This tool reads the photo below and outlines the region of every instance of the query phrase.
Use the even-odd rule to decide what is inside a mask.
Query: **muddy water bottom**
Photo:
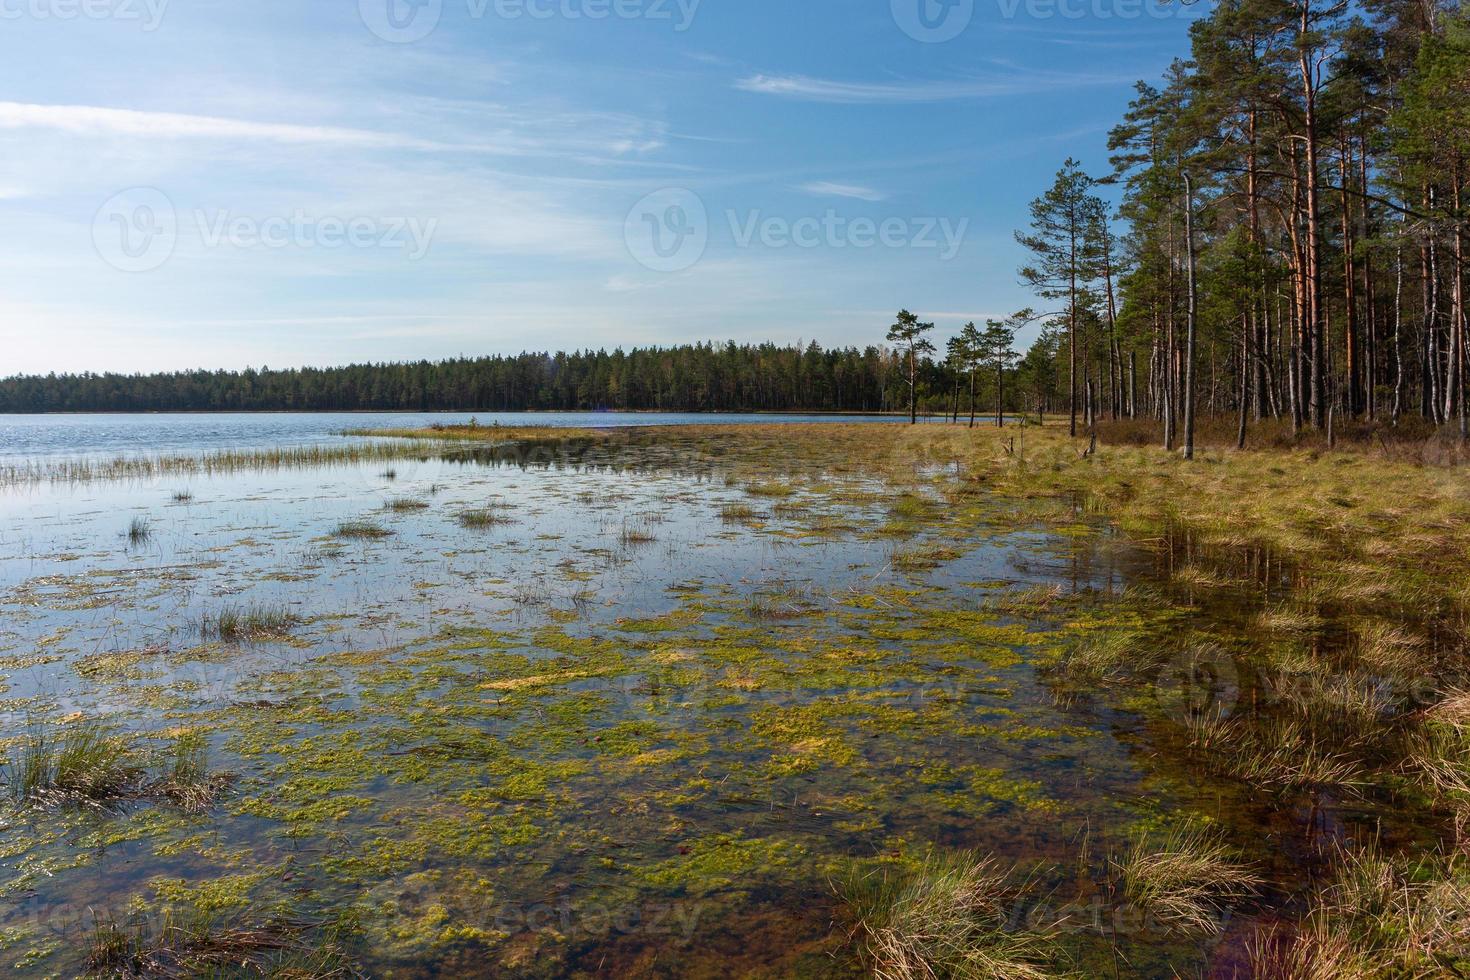
[[[1059,703],[1038,672],[1083,628],[1102,628],[1139,557],[1066,509],[986,497],[945,498],[954,475],[939,469],[902,488],[822,473],[732,474],[719,466],[519,466],[482,456],[178,481],[29,488],[0,495],[0,705],[7,737],[87,718],[159,751],[187,732],[208,736],[211,768],[232,774],[231,789],[204,815],[142,802],[108,809],[12,810],[0,817],[0,959],[15,976],[73,975],[82,968],[97,920],[150,924],[186,908],[228,923],[276,915],[330,927],[366,971],[379,976],[855,975],[832,885],[855,860],[967,847],[1058,869],[1076,863],[1080,841],[1158,819],[1178,803],[1174,790],[1149,774],[1111,710]],[[1143,934],[1129,939],[1138,975],[1169,975],[1162,963],[1198,963],[1208,944]],[[289,614],[280,634],[222,640],[208,631],[224,610]],[[1065,613],[1019,611],[1005,599],[1039,586],[1085,597]],[[1082,928],[1070,940],[1085,958],[1095,940]]]

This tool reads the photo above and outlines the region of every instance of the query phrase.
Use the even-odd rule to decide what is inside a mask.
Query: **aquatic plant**
[[[143,917],[121,926],[111,919],[97,918],[85,963],[86,976],[138,980],[182,980],[196,977],[273,978],[295,980],[354,980],[364,976],[332,938],[306,924],[274,919],[251,922],[222,923],[208,913],[192,909],[181,913],[167,909],[156,926]]]
[[[394,532],[368,520],[354,520],[341,523],[331,532],[334,537],[356,539],[379,539],[391,536]]]
[[[126,535],[131,546],[140,546],[147,543],[152,538],[152,532],[150,524],[146,518],[136,517],[131,519]]]
[[[1009,927],[1008,911],[1016,890],[1009,875],[994,859],[965,852],[946,854],[931,851],[908,868],[887,864],[866,870],[858,869],[836,884],[836,890],[852,920],[850,937],[875,975],[883,980],[925,980],[942,977],[966,980],[1040,980],[1051,975],[1041,964],[1047,951],[1041,935]]]
[[[200,621],[200,634],[206,637],[214,637],[227,642],[237,642],[279,638],[287,636],[293,628],[301,622],[300,618],[284,606],[274,605],[252,604],[248,605],[226,605],[212,615],[206,614]]]
[[[194,496],[192,492],[188,490],[179,490],[172,493],[172,500],[177,503],[186,503],[192,501]]]
[[[1217,831],[1197,821],[1183,821],[1160,835],[1141,835],[1124,855],[1112,862],[1123,883],[1123,894],[1133,904],[1158,916],[1163,921],[1181,928],[1211,934],[1221,932],[1221,918],[1233,902],[1254,893],[1263,882],[1251,869],[1241,864]]]
[[[484,529],[511,523],[510,518],[506,516],[501,506],[493,503],[485,506],[462,512],[456,515],[456,521],[462,527],[472,529]]]
[[[1430,855],[1411,862],[1393,861],[1371,846],[1355,851],[1339,850],[1335,879],[1315,897],[1302,921],[1259,935],[1249,946],[1253,975],[1288,980],[1376,980],[1387,977],[1463,976],[1470,967],[1470,881],[1461,856]]]
[[[170,802],[189,812],[205,812],[214,806],[220,794],[233,780],[233,774],[210,771],[208,764],[208,741],[202,732],[192,731],[179,735],[167,755],[165,772],[146,787],[147,795]]]
[[[70,804],[102,808],[135,794],[144,770],[126,740],[111,734],[97,721],[75,723],[59,733],[36,726],[11,748],[11,759],[5,770],[6,782],[12,800],[18,805],[47,807]]]
[[[290,469],[325,468],[356,465],[368,462],[405,459],[422,460],[441,451],[441,444],[419,440],[384,441],[347,444],[273,448],[254,450],[224,450],[188,455],[117,456],[110,459],[69,459],[0,464],[0,487],[46,482],[61,484],[152,479],[168,476],[203,476],[255,471],[265,472]]]
[[[742,523],[754,520],[757,511],[747,505],[732,503],[721,505],[719,514],[722,521],[726,523]]]
[[[426,509],[430,506],[427,502],[414,498],[396,498],[385,502],[385,509],[395,512],[412,512]]]

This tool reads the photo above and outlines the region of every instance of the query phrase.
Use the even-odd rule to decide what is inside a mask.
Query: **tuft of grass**
[[[756,511],[748,505],[731,503],[723,505],[720,509],[720,519],[726,523],[744,523],[753,520],[756,516]]]
[[[179,490],[172,493],[172,500],[177,503],[188,503],[194,499],[193,492],[186,490]]]
[[[457,522],[463,527],[473,529],[484,529],[511,523],[510,518],[505,515],[502,505],[490,504],[482,507],[462,512],[456,516]]]
[[[130,545],[135,546],[140,546],[149,542],[152,537],[151,525],[146,518],[134,517],[130,522],[126,535]]]
[[[281,638],[287,636],[294,627],[300,623],[300,618],[283,606],[267,605],[254,605],[246,606],[226,605],[212,616],[205,614],[200,623],[200,634],[206,638],[212,636],[226,642],[237,642]]]
[[[649,515],[642,515],[629,520],[625,519],[619,536],[620,543],[626,548],[644,545],[654,542],[656,538],[652,531],[653,524],[661,518]]]
[[[1250,869],[1237,861],[1234,851],[1225,844],[1217,832],[1200,823],[1188,821],[1166,832],[1161,838],[1141,836],[1122,858],[1113,862],[1122,879],[1126,898],[1136,906],[1149,910],[1165,922],[1186,930],[1214,935],[1220,933],[1222,917],[1233,902],[1255,893],[1262,881]]]
[[[176,739],[167,757],[166,767],[162,775],[148,786],[147,791],[150,796],[170,802],[190,813],[203,813],[213,808],[220,795],[235,779],[231,773],[211,772],[208,765],[208,741],[202,732],[187,732]]]
[[[911,572],[932,570],[947,562],[954,561],[962,556],[956,549],[941,545],[929,545],[894,552],[891,557],[892,566],[899,571]]]
[[[1238,718],[1224,719],[1215,713],[1188,718],[1185,723],[1190,746],[1204,771],[1231,777],[1272,792],[1319,794],[1329,789],[1354,790],[1362,787],[1364,774],[1360,764],[1339,745],[1329,745],[1320,733],[1313,732],[1295,719],[1263,718],[1254,723]]]
[[[888,980],[931,980],[939,977],[1002,980],[1041,980],[1050,974],[1040,965],[1045,947],[1040,935],[1008,928],[1007,913],[1015,890],[1008,875],[994,859],[968,853],[938,854],[931,852],[910,869],[887,866],[849,876],[835,887],[854,923],[850,936],[876,976]]]
[[[358,520],[340,523],[332,533],[334,537],[357,539],[379,539],[391,536],[393,532],[373,522],[364,520]]]
[[[1423,859],[1407,865],[1389,859],[1370,848],[1339,854],[1337,878],[1317,896],[1300,925],[1282,934],[1279,930],[1252,943],[1248,951],[1255,976],[1286,980],[1377,980],[1388,977],[1462,976],[1470,943],[1470,884],[1460,859],[1429,875]]]
[[[397,472],[395,468],[389,467],[380,473],[380,478],[389,481],[393,481],[397,479]]]
[[[396,498],[385,503],[385,509],[394,512],[409,512],[423,510],[430,506],[427,502],[413,498]]]
[[[785,498],[793,496],[796,491],[794,487],[788,484],[779,482],[753,483],[744,487],[745,492],[753,496],[767,498]]]
[[[127,741],[111,734],[95,721],[73,725],[59,734],[40,728],[33,729],[12,750],[11,760],[6,769],[6,782],[12,800],[19,806],[49,807],[72,804],[104,809],[136,794],[143,771]]]
[[[354,980],[364,976],[334,940],[305,925],[276,919],[223,924],[204,912],[192,910],[183,913],[165,912],[157,928],[145,919],[122,925],[110,919],[97,919],[85,963],[87,977],[123,978],[127,980],[180,980],[187,977],[277,978],[281,980]]]

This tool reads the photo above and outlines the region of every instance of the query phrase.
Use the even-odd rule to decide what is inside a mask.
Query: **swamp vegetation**
[[[6,715],[0,831],[0,963],[14,976],[355,976],[1422,977],[1470,973],[1470,679],[1463,670],[1470,592],[1470,492],[1457,472],[1358,452],[1201,450],[1191,463],[1147,446],[1080,447],[1059,429],[829,424],[507,432],[484,426],[424,430],[255,465],[145,462],[8,481],[0,563],[0,708]]]

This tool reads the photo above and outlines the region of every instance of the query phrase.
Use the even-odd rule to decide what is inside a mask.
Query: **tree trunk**
[[[1195,361],[1197,301],[1193,222],[1193,187],[1190,175],[1186,171],[1184,175],[1185,191],[1185,204],[1187,299],[1184,391],[1183,395],[1185,436],[1184,459],[1194,459],[1195,416]]]

